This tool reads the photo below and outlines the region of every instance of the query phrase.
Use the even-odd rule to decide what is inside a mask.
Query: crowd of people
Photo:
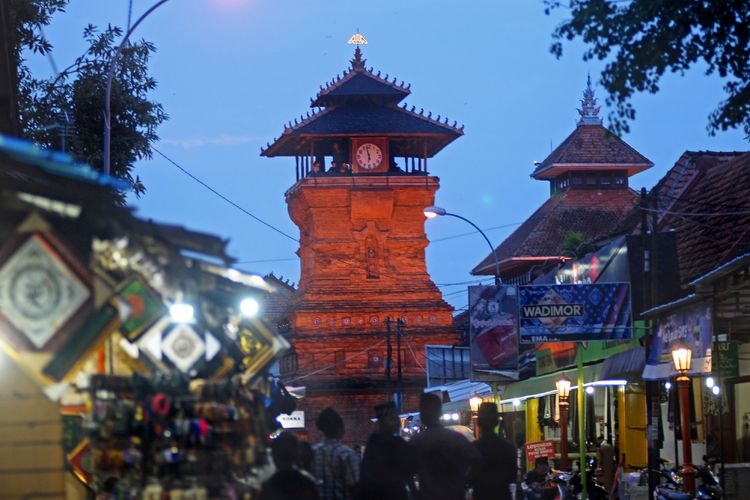
[[[511,484],[516,483],[517,459],[515,446],[494,433],[500,419],[495,403],[483,403],[479,409],[477,422],[480,429],[480,437],[472,443],[466,437],[441,425],[442,403],[436,394],[423,394],[420,401],[420,415],[424,429],[408,442],[399,436],[400,422],[398,411],[394,402],[386,402],[374,407],[378,429],[370,435],[361,458],[359,453],[341,443],[345,430],[343,419],[333,408],[325,408],[317,418],[316,425],[324,436],[323,440],[311,447],[286,431],[274,439],[271,448],[277,472],[263,484],[260,500],[314,499],[326,500],[465,500],[470,490],[473,500],[511,500]]]

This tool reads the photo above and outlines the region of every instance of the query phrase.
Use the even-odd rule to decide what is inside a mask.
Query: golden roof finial
[[[368,44],[368,42],[364,37],[363,35],[359,33],[358,29],[357,28],[357,32],[349,38],[347,43],[350,45],[354,44],[359,45],[363,45]]]

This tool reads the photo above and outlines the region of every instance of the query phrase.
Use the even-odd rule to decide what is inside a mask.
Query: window
[[[571,177],[571,181],[572,185],[578,185],[583,184],[583,178],[581,174],[574,173]]]
[[[597,181],[597,174],[589,174],[585,176],[586,185],[596,185]]]
[[[610,185],[612,181],[611,176],[609,173],[602,173],[600,177],[600,184],[603,185]]]

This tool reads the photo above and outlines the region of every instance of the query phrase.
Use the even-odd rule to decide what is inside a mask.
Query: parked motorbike
[[[673,469],[662,468],[657,472],[663,481],[658,485],[654,492],[654,500],[719,500],[723,498],[723,493],[718,476],[714,473],[713,468],[715,461],[704,456],[704,465],[696,467],[696,493],[695,497],[681,491],[683,482],[681,474],[677,471]]]
[[[595,478],[596,465],[596,461],[590,458],[587,463],[586,475],[587,495],[590,500],[607,500],[609,493],[603,484]],[[580,471],[571,472],[568,482],[568,496],[565,498],[571,500],[579,498],[582,492]]]
[[[567,500],[565,481],[560,477],[561,472],[549,471],[547,475],[545,483],[541,485],[537,483],[533,485],[527,484],[525,481],[521,483],[522,500]]]

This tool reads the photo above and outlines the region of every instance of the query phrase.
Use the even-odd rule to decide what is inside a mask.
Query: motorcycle
[[[530,485],[523,481],[521,483],[521,491],[523,500],[564,500],[568,499],[565,482],[562,478],[560,472],[549,471],[546,476],[546,480],[543,484],[535,483]]]
[[[723,493],[718,476],[713,471],[713,465],[715,465],[715,460],[708,459],[704,456],[705,465],[696,467],[696,476],[697,484],[695,497],[681,491],[683,484],[683,479],[680,473],[675,470],[663,468],[663,469],[656,471],[664,481],[658,485],[654,492],[654,500],[719,500],[723,498]]]

